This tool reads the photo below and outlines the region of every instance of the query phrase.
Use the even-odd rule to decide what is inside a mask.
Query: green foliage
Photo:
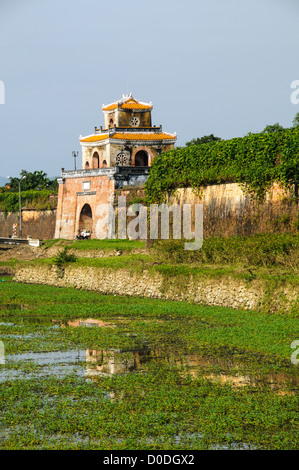
[[[53,193],[53,190],[43,189],[41,190],[34,190],[22,191],[21,194],[22,207],[31,208],[38,210],[48,209],[52,209],[56,208],[56,200],[51,201],[49,198]],[[0,211],[5,212],[15,212],[19,210],[19,193],[17,192],[5,191],[0,193]]]
[[[55,265],[60,267],[67,263],[76,262],[77,258],[75,254],[67,252],[69,248],[67,246],[63,248],[65,249],[60,250],[57,255],[54,259],[53,261]]]
[[[143,250],[145,247],[145,242],[138,240],[116,239],[101,239],[103,240],[95,239],[87,240],[78,240],[74,242],[71,246],[72,249],[80,250],[84,251],[85,250],[94,250],[113,251],[130,252],[134,250]]]
[[[218,137],[216,137],[212,134],[209,134],[211,135],[200,137],[202,138],[194,138],[190,141],[185,144],[187,147],[193,145],[199,145],[205,143],[219,141],[223,140],[222,139]]]
[[[10,191],[14,192],[15,191],[19,191],[19,182],[21,177],[21,189],[26,191],[29,190],[34,190],[49,189],[57,191],[58,187],[57,178],[50,180],[47,176],[47,174],[42,171],[29,172],[25,170],[22,170],[19,178],[15,177],[10,178]]]
[[[287,267],[292,269],[299,268],[299,235],[285,234],[260,234],[247,237],[234,237],[230,238],[218,237],[212,237],[203,240],[203,244],[201,250],[184,250],[184,240],[165,240],[155,242],[153,249],[156,251],[156,257],[161,263],[165,262],[177,264],[184,263],[195,263],[213,265],[232,265],[240,263],[249,266],[253,266],[257,267],[262,266],[268,267],[281,266]],[[282,222],[287,223],[285,215]]]
[[[267,133],[271,133],[283,131],[284,129],[278,122],[272,125],[267,125],[263,131],[262,132],[263,134]]]
[[[299,127],[289,129],[284,129],[279,132],[268,132],[248,135],[242,138],[235,138],[224,141],[219,141],[179,148],[161,154],[156,157],[152,165],[151,170],[146,186],[147,202],[152,203],[164,202],[168,194],[173,194],[178,187],[191,187],[195,189],[205,185],[232,182],[237,182],[253,196],[261,199],[264,195],[266,190],[276,181],[288,188],[294,189],[297,197],[299,182]]]

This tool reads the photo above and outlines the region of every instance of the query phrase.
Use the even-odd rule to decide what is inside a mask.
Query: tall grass
[[[184,240],[161,240],[154,243],[152,250],[156,259],[163,263],[193,263],[223,265],[240,263],[255,266],[264,266],[268,267],[277,266],[281,266],[293,269],[299,269],[299,235],[289,234],[260,234],[247,237],[238,236],[230,238],[218,237],[213,237],[204,239],[202,247],[200,250],[189,251],[184,249]]]

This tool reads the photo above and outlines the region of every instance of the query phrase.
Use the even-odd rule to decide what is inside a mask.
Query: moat
[[[290,346],[298,320],[254,312],[244,316],[244,312],[227,308],[208,307],[178,302],[104,295],[72,289],[14,283],[8,278],[0,286],[2,303],[0,309],[0,337],[4,353],[0,367],[2,429],[0,436],[2,448],[39,448],[138,449],[266,449],[274,445],[292,448],[296,445],[295,421],[298,386],[298,369],[290,360],[291,351]]]

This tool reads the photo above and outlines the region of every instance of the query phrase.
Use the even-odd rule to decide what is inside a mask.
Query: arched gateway
[[[79,230],[91,231],[91,238],[102,238],[102,232],[106,230],[100,205],[114,203],[122,190],[134,187],[142,188],[146,181],[150,172],[150,167],[158,154],[174,149],[176,135],[162,131],[162,125],[153,126],[151,116],[153,104],[134,99],[131,93],[116,101],[102,107],[104,115],[104,125],[94,127],[94,131],[86,136],[80,136],[80,144],[82,148],[82,169],[61,171],[61,176],[58,180],[59,184],[55,238],[74,239],[78,234]],[[103,230],[99,229],[104,225]]]
[[[79,232],[81,232],[83,230],[90,231],[91,234],[92,230],[92,212],[91,208],[89,204],[85,204],[82,209],[80,214],[79,223]]]

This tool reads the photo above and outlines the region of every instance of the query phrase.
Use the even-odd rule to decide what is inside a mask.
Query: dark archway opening
[[[135,166],[148,166],[148,155],[146,151],[142,150],[141,150],[137,152],[135,156]]]
[[[79,233],[81,233],[83,231],[89,231],[91,234],[92,230],[92,212],[91,208],[89,204],[85,204],[82,209],[80,214],[79,223]]]

